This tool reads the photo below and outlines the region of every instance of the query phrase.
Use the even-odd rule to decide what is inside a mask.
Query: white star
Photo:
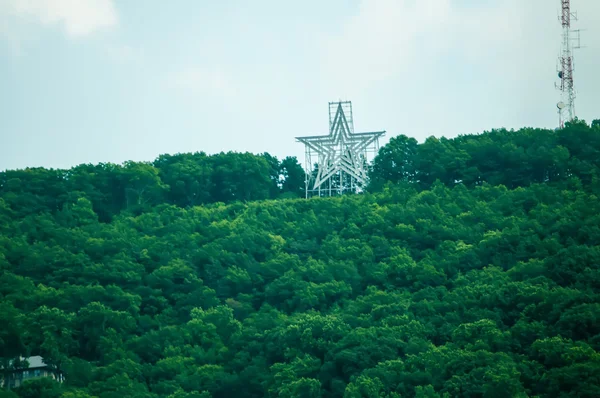
[[[319,159],[318,166],[318,172],[314,184],[313,189],[318,189],[322,184],[341,171],[353,177],[359,185],[365,185],[367,178],[367,173],[361,154],[382,135],[386,131],[361,133],[356,134],[352,132],[342,106],[342,102],[339,102],[335,116],[331,124],[329,135],[323,136],[297,137],[298,141],[303,143],[318,154]]]

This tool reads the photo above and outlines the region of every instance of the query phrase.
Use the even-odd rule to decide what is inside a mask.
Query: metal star
[[[355,179],[360,185],[365,185],[367,178],[367,171],[364,163],[364,159],[361,155],[369,145],[373,144],[378,138],[385,134],[385,131],[361,133],[353,133],[351,126],[349,123],[342,107],[342,102],[339,102],[335,116],[330,124],[330,131],[328,136],[321,136],[297,137],[298,141],[303,143],[309,148],[315,151],[319,155],[318,168],[318,172],[314,184],[313,189],[317,189],[324,183],[340,172],[346,173]]]

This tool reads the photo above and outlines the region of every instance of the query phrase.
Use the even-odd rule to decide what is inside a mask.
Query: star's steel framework
[[[385,131],[354,133],[354,127],[351,101],[329,102],[329,135],[321,136],[296,137],[297,142],[305,143],[305,169],[306,175],[305,182],[306,198],[313,195],[324,196],[330,196],[347,192],[357,193],[362,191],[368,182],[367,168],[368,170],[369,155],[375,156],[379,149],[379,138],[385,135]]]

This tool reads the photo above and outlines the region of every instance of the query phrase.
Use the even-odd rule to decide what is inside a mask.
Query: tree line
[[[233,152],[208,155],[202,152],[171,155],[161,155],[153,162],[142,162],[126,161],[122,165],[109,163],[79,165],[67,170],[39,168],[30,168],[0,172],[0,195],[19,216],[47,211],[54,213],[75,197],[87,197],[91,202],[94,210],[102,221],[108,221],[115,215],[125,210],[136,213],[142,212],[162,203],[172,204],[183,207],[221,202],[246,201],[304,195],[304,171],[295,157],[287,157],[280,161],[267,153],[260,155]]]
[[[153,162],[126,162],[121,165],[109,163],[79,165],[67,170],[39,168],[30,168],[0,172],[0,195],[18,215],[24,215],[44,211],[56,212],[74,197],[84,196],[91,201],[94,210],[105,223],[124,210],[138,213],[163,203],[186,207],[214,203],[304,197],[305,173],[297,158],[288,156],[281,160],[267,153],[259,155],[233,152],[208,155],[202,152],[171,155],[161,155]],[[516,131],[500,129],[477,135],[463,135],[452,139],[429,137],[420,145],[415,138],[399,135],[381,148],[369,168],[370,183],[368,189],[372,192],[381,191],[386,184],[409,184],[425,190],[438,180],[449,186],[460,184],[472,187],[486,183],[514,188],[535,183],[555,183],[576,176],[586,185],[600,177],[600,120],[594,120],[590,126],[584,121],[575,120],[559,130],[524,128]],[[316,174],[316,164],[310,173]]]
[[[373,163],[371,171],[371,189],[375,191],[380,190],[386,183],[407,183],[426,189],[437,180],[449,186],[460,184],[470,187],[479,186],[485,182],[492,185],[503,185],[511,189],[536,183],[550,183],[564,181],[573,176],[578,177],[585,185],[600,178],[600,120],[594,120],[590,126],[584,121],[576,120],[565,124],[565,128],[553,130],[534,128],[524,128],[517,130],[498,129],[476,135],[462,135],[453,139],[429,137],[421,145],[413,138],[401,135],[392,138],[388,144],[381,148]]]

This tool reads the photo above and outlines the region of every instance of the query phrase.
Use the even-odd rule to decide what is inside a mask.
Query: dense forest
[[[22,357],[40,354],[56,373],[65,375],[63,384],[48,378],[33,379],[12,390],[0,390],[0,397],[98,398],[325,397],[600,397],[600,119],[589,124],[575,120],[559,130],[532,129],[498,130],[450,139],[430,137],[422,143],[401,134],[381,148],[370,169],[370,185],[364,194],[303,199],[304,173],[296,158],[240,153],[162,155],[153,162],[83,165],[64,170],[37,168],[0,171],[0,370],[6,378]]]

